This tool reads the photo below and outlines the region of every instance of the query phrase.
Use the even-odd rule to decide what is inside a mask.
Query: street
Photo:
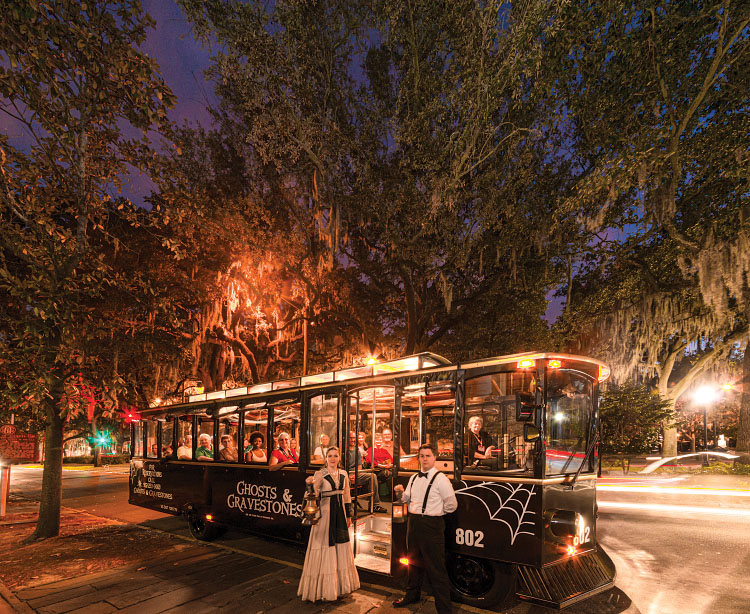
[[[598,497],[600,509],[598,539],[617,566],[616,589],[568,609],[572,613],[704,614],[719,612],[723,614],[746,614],[750,603],[750,588],[747,583],[750,572],[750,490],[746,483],[730,476],[719,476],[640,479],[633,477],[600,480]],[[184,520],[126,504],[128,474],[114,468],[109,471],[63,471],[63,505],[115,520],[136,523],[187,537],[188,531]],[[245,552],[294,567],[302,562],[304,550],[301,546],[230,532],[215,543],[230,552]],[[35,499],[40,495],[41,469],[14,467],[11,485],[12,495]],[[399,588],[399,581],[368,574],[363,580],[373,587]],[[521,602],[507,612],[514,614],[540,614],[549,610]]]

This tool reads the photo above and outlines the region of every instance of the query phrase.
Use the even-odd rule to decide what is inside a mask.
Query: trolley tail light
[[[559,360],[550,360],[548,363],[548,367],[551,369],[556,369],[561,368],[561,361]]]
[[[610,368],[606,366],[602,365],[599,365],[598,380],[600,382],[602,382],[609,378],[610,374]]]
[[[213,515],[211,514],[207,514],[205,517],[206,520],[210,522],[213,520]]]
[[[576,549],[574,546],[570,545],[568,546],[567,547],[567,552],[568,556],[572,556],[576,554]]]
[[[535,366],[535,361],[532,359],[523,359],[518,361],[517,366],[518,369],[522,369],[531,368]]]
[[[408,566],[409,564],[409,559],[405,557],[401,557],[400,559],[399,557],[399,563],[403,565]]]

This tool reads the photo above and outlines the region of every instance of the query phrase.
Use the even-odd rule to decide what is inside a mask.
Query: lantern
[[[302,526],[312,526],[318,523],[320,516],[320,508],[317,496],[315,494],[313,484],[307,484],[307,490],[304,497],[303,506],[303,513]]]
[[[392,503],[392,522],[399,524],[404,523],[408,514],[408,504],[404,502],[400,498]]]

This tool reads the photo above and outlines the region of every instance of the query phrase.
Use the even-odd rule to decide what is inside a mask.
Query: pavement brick
[[[83,584],[63,591],[55,590],[51,590],[42,595],[27,600],[27,604],[34,608],[36,608],[85,595],[91,594],[95,589],[89,584]]]
[[[105,602],[99,602],[75,610],[71,610],[68,614],[108,614],[117,611],[117,608]]]
[[[121,609],[143,602],[155,596],[163,594],[172,590],[175,585],[174,582],[166,581],[161,581],[150,575],[151,583],[144,587],[135,589],[130,588],[128,585],[123,586],[119,594],[107,598],[107,602]]]
[[[203,587],[182,587],[156,596],[118,611],[127,614],[141,614],[161,612],[199,599],[211,593],[211,588],[205,584]]]
[[[101,602],[122,592],[123,588],[122,584],[117,584],[102,590],[92,590],[85,594],[72,598],[59,598],[55,601],[49,601],[53,596],[46,597],[45,600],[49,602],[42,607],[38,607],[38,612],[48,612],[54,614],[59,614],[86,607]],[[149,582],[149,578],[143,578],[138,581],[130,582],[128,586],[136,589],[145,585]],[[33,607],[37,607],[33,604],[29,603]]]

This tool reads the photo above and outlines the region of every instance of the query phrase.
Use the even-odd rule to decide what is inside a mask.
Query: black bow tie
[[[427,478],[428,476],[428,472],[423,472],[419,471],[417,475],[417,478]]]

